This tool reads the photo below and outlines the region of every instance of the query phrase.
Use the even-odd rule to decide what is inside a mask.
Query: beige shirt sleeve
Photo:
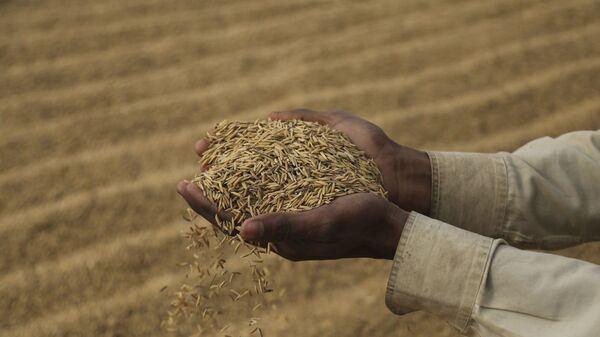
[[[400,314],[418,310],[426,310],[443,318],[463,334],[485,337],[513,336],[526,337],[562,337],[567,336],[596,337],[600,328],[600,266],[564,257],[520,250],[509,246],[501,239],[494,240],[450,225],[413,212],[409,217],[399,243],[388,284],[386,303],[392,312]]]
[[[514,246],[553,249],[588,241],[600,240],[600,130],[572,132],[556,138],[545,137],[531,142],[512,153],[484,154],[451,152],[430,152],[432,167],[432,217],[476,233],[495,238],[503,238]]]
[[[600,239],[600,131],[581,131],[567,134],[557,138],[544,138],[533,141],[512,153],[485,154],[430,152],[433,178],[432,215],[436,220],[413,212],[408,219],[399,243],[388,284],[386,303],[393,312],[400,314],[424,309],[439,316],[463,333],[476,336],[517,336],[522,337],[597,336],[600,329],[600,266],[559,256],[520,250],[507,245],[506,241],[521,247],[556,248]]]

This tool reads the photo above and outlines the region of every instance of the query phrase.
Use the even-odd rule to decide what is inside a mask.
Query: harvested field
[[[185,260],[182,212],[185,206],[175,192],[175,183],[196,173],[193,142],[221,119],[256,119],[272,111],[296,107],[349,110],[384,127],[397,142],[420,148],[477,151],[511,150],[533,138],[580,129],[600,129],[600,3],[596,0],[391,1],[366,2],[282,1],[148,1],[0,0],[0,292],[0,336],[163,336],[158,324],[168,306],[169,293],[185,276],[176,263]],[[422,312],[398,318],[386,310],[383,298],[391,262],[366,260],[296,263],[271,258],[274,286],[287,289],[286,300],[278,305],[279,319],[261,323],[266,336],[457,336],[446,324]],[[588,244],[561,252],[600,264],[600,244]]]

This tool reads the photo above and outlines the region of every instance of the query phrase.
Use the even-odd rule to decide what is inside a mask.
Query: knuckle
[[[334,236],[335,236],[336,232],[334,226],[330,223],[325,222],[320,226],[319,227],[318,236],[321,238],[330,238]]]
[[[299,108],[291,110],[292,112],[299,113],[310,113],[314,112],[313,110],[306,108]]]
[[[345,111],[335,110],[337,111],[334,111],[330,112],[331,115],[337,117],[348,117],[352,116],[351,114]]]
[[[308,109],[302,108],[297,109],[289,110],[290,115],[294,117],[295,119],[304,120],[306,119],[308,115],[312,113],[312,111]]]
[[[284,214],[279,214],[275,219],[273,228],[273,232],[272,235],[278,239],[283,240],[287,239],[290,236],[291,232],[291,224],[288,217]]]
[[[329,214],[328,215],[324,215],[321,220],[321,224],[318,226],[318,230],[317,234],[319,238],[326,239],[332,238],[336,236],[337,234],[337,229],[335,225],[335,220],[333,216]]]

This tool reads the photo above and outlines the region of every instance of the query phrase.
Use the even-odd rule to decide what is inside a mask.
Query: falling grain
[[[192,287],[184,286],[175,294],[176,298],[172,301],[166,326],[172,328],[175,316],[190,317],[194,314],[205,323],[203,327],[212,326],[213,331],[223,333],[230,325],[223,321],[227,313],[220,298],[230,296],[232,305],[248,308],[249,312],[253,312],[264,306],[250,302],[274,290],[267,279],[268,272],[261,254],[269,254],[273,250],[277,253],[277,247],[268,242],[245,242],[240,233],[241,224],[246,220],[257,215],[275,212],[298,212],[308,210],[331,203],[337,198],[354,193],[372,193],[386,198],[387,193],[382,186],[382,177],[376,165],[341,132],[317,123],[296,120],[290,121],[261,120],[252,122],[219,122],[208,136],[209,147],[203,154],[200,163],[205,169],[192,180],[203,192],[206,197],[219,210],[212,220],[215,226],[194,222],[197,217],[189,208],[184,213],[184,218],[193,224],[185,235],[189,241],[186,249],[195,250],[193,263],[186,262],[179,265],[198,271],[197,284]],[[249,265],[249,274],[227,270],[226,258],[246,259]],[[257,318],[250,318],[251,334],[264,335]],[[281,289],[277,297],[282,298],[286,290]]]

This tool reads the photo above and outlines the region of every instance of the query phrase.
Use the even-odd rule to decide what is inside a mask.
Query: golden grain
[[[207,136],[210,146],[203,154],[200,163],[206,169],[196,175],[192,182],[200,188],[206,197],[219,210],[214,216],[214,226],[196,222],[197,215],[187,208],[183,218],[193,223],[185,235],[189,241],[187,249],[197,251],[193,254],[194,262],[181,264],[198,272],[195,287],[184,285],[175,295],[166,325],[170,328],[175,324],[173,317],[181,315],[186,316],[196,313],[211,322],[214,331],[224,332],[230,325],[219,321],[220,314],[224,313],[220,296],[229,296],[237,306],[246,301],[249,309],[251,296],[273,292],[266,277],[268,273],[260,254],[268,254],[275,248],[269,243],[245,242],[239,233],[242,221],[261,214],[276,212],[297,212],[310,210],[333,202],[336,198],[355,193],[372,193],[387,198],[387,193],[382,186],[382,177],[376,165],[341,132],[324,125],[299,120],[285,121],[260,120],[251,122],[220,122]],[[249,262],[250,274],[245,275],[254,286],[240,284],[244,278],[236,278],[241,272],[227,270],[225,256],[244,258],[254,257]],[[257,333],[262,337],[263,333],[256,319],[251,318],[252,334]],[[251,307],[253,312],[264,306],[259,302]],[[241,285],[244,290],[238,291],[232,287]],[[280,290],[278,297],[282,297],[286,290]],[[207,303],[201,303],[200,298],[206,299]],[[237,255],[243,247],[244,253]]]
[[[340,196],[361,192],[371,192],[385,197],[381,175],[375,163],[360,150],[341,132],[324,125],[299,120],[283,121],[260,120],[252,122],[222,122],[217,124],[212,132],[206,136],[211,146],[203,153],[200,164],[208,169],[198,174],[193,180],[204,192],[207,198],[222,211],[231,215],[231,219],[225,220],[215,217],[217,225],[230,235],[238,234],[235,227],[240,225],[245,219],[263,213],[284,211],[289,212],[308,210],[331,202]],[[276,196],[276,200],[272,200],[271,196]]]

